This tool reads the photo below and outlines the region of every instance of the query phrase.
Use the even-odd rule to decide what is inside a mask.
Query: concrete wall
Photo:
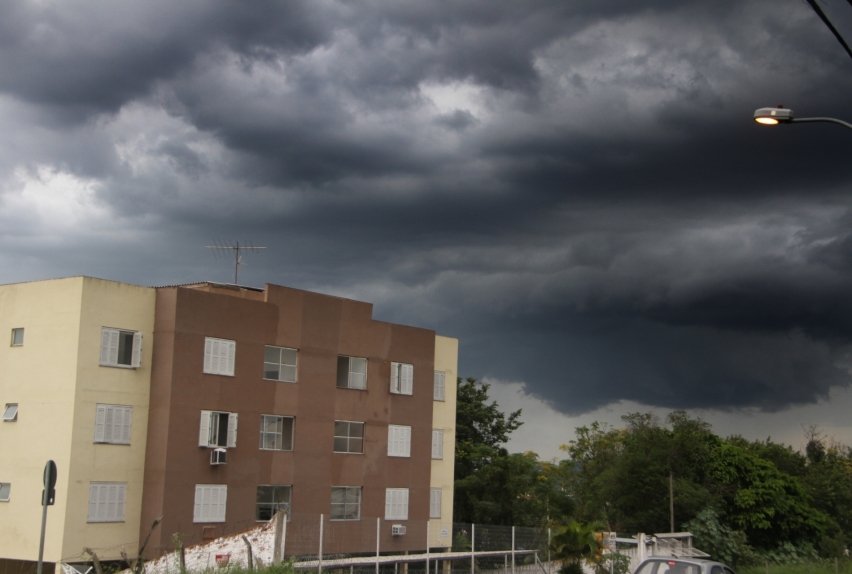
[[[187,544],[251,528],[255,523],[255,497],[258,484],[293,485],[291,527],[295,532],[303,522],[315,530],[320,514],[325,514],[327,552],[368,551],[375,546],[375,518],[384,516],[385,487],[409,487],[409,532],[405,537],[391,536],[389,522],[381,530],[382,546],[389,551],[424,548],[429,507],[429,478],[431,465],[432,389],[435,355],[434,331],[373,321],[371,304],[271,285],[262,300],[255,294],[235,290],[181,287],[158,290],[155,357],[158,365],[153,378],[143,517],[143,526],[156,516],[167,515],[152,540],[150,556],[173,547],[172,534],[177,532]],[[210,466],[210,449],[197,446],[200,410],[238,412],[237,446],[228,450],[227,465]],[[194,488],[198,484],[227,484],[226,523],[193,523]],[[261,414],[295,416],[294,447],[290,452],[259,450],[259,427]],[[288,383],[263,380],[263,355],[265,344],[298,349],[298,382]],[[205,336],[237,341],[234,377],[202,373]],[[363,486],[360,521],[329,521],[331,486]],[[333,453],[334,420],[364,421],[365,425],[364,453],[357,454]],[[366,390],[336,388],[337,359],[340,354],[368,358]],[[411,458],[387,457],[388,424],[412,425]],[[414,365],[414,394],[408,397],[389,393],[391,361]],[[304,551],[315,551],[313,540]],[[296,538],[287,543],[295,551]]]
[[[455,456],[457,387],[458,339],[436,336],[435,351],[435,371],[444,372],[445,388],[445,400],[433,402],[433,428],[443,430],[443,459],[431,461],[431,471],[430,488],[442,488],[442,506],[440,519],[430,518],[429,546],[434,548],[441,547],[450,547],[452,543],[454,464]]]
[[[142,469],[144,460],[149,376],[151,361],[150,345],[144,346],[141,369],[99,367],[101,325],[142,331],[144,339],[151,341],[155,290],[102,280],[78,277],[71,278],[0,286],[0,403],[17,402],[20,406],[17,422],[0,423],[0,482],[12,482],[11,501],[0,504],[0,559],[37,560],[41,515],[42,472],[47,459],[55,460],[58,471],[55,506],[49,507],[44,557],[47,562],[70,561],[80,557],[84,545],[99,548],[101,559],[119,559],[122,548],[135,555],[138,540]],[[126,515],[123,523],[88,524],[88,490],[90,481],[127,481]],[[95,403],[131,405],[133,409],[131,445],[97,445],[93,443]],[[18,348],[9,346],[11,328],[24,327],[24,344]]]

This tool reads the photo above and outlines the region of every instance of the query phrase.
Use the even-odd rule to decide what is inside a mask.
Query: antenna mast
[[[242,254],[245,252],[257,253],[262,250],[267,248],[264,246],[259,246],[251,244],[243,245],[238,241],[236,241],[231,244],[226,244],[218,243],[215,245],[207,245],[206,248],[215,250],[220,253],[231,252],[234,257],[234,284],[238,285],[239,268],[242,262]]]

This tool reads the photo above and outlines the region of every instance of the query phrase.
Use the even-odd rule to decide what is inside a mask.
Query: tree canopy
[[[598,422],[576,428],[575,437],[562,447],[567,457],[559,461],[541,461],[534,452],[509,454],[505,448],[512,432],[522,424],[520,410],[505,415],[489,396],[489,386],[472,379],[459,380],[455,506],[456,521],[525,526],[595,524],[607,530],[626,534],[668,532],[673,517],[675,530],[688,529],[695,533],[697,543],[735,563],[737,556],[792,547],[817,550],[825,556],[836,556],[852,545],[852,450],[810,430],[804,453],[770,440],[750,441],[738,436],[721,437],[713,433],[709,424],[682,411],[671,412],[663,423],[649,413],[632,413],[623,417],[623,425],[617,428]]]

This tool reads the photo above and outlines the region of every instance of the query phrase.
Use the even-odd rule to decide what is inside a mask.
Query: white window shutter
[[[238,417],[237,413],[229,413],[228,418],[227,447],[236,447],[237,433],[237,427]]]
[[[205,337],[204,357],[203,372],[208,373],[214,373],[213,354],[214,340]]]
[[[235,341],[227,341],[224,346],[225,358],[226,363],[225,366],[225,373],[233,376],[235,372],[235,357],[236,345]]]
[[[442,488],[430,488],[430,518],[441,518],[442,494]]]
[[[119,342],[119,331],[115,329],[103,327],[102,330],[100,357],[100,364],[107,365],[114,365],[117,363]]]
[[[443,459],[443,436],[444,434],[442,429],[433,429],[432,434],[432,459]]]
[[[142,346],[142,333],[136,331],[133,336],[133,343],[132,352],[131,367],[137,368],[141,366]]]
[[[409,364],[402,364],[400,371],[400,392],[409,395],[413,394],[413,365]]]
[[[202,410],[201,412],[199,432],[199,446],[203,447],[207,447],[211,445],[210,437],[211,425],[212,411],[206,411]]]
[[[96,413],[94,435],[94,442],[104,442],[106,439],[106,415],[107,407],[104,405],[96,405]]]
[[[407,426],[402,427],[402,435],[401,439],[403,444],[402,447],[402,456],[410,457],[411,430],[411,427]]]
[[[118,413],[118,431],[116,439],[119,442],[126,444],[130,444],[131,432],[132,411],[132,407],[121,407]]]
[[[390,393],[400,393],[400,364],[392,361],[391,365],[390,388]]]

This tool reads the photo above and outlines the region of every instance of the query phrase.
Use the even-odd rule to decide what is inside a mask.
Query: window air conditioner
[[[405,535],[406,533],[406,527],[405,525],[397,524],[393,524],[392,527],[392,535],[394,536],[398,536]]]
[[[211,451],[210,462],[211,465],[222,465],[226,464],[227,460],[227,450],[223,448],[216,448]]]

